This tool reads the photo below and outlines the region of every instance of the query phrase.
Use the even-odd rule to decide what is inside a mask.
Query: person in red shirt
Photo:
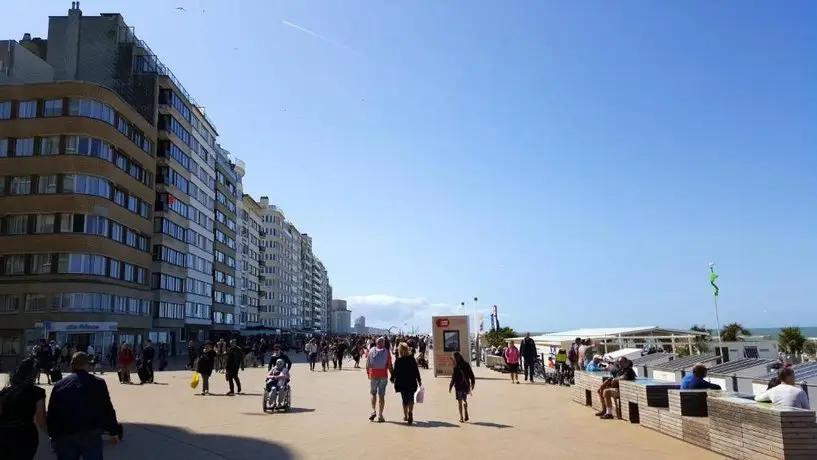
[[[385,345],[386,343],[385,338],[382,337],[377,339],[375,347],[371,348],[369,351],[366,363],[367,374],[370,382],[371,404],[372,411],[368,420],[374,421],[376,417],[378,422],[384,422],[383,412],[385,404],[385,395],[389,379],[389,375],[393,373],[392,359],[389,350]]]
[[[135,357],[128,343],[124,343],[121,349],[118,354],[119,369],[118,373],[120,383],[130,383],[130,376],[129,369],[131,365],[135,360]]]

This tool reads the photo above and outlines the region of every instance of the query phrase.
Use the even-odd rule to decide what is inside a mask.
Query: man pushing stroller
[[[285,405],[290,375],[284,359],[277,359],[274,366],[271,369],[266,378],[266,390],[269,395],[269,400],[272,404],[271,408],[274,410]]]

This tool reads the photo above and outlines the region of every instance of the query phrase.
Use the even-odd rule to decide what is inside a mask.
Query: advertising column
[[[435,377],[452,375],[454,366],[453,353],[459,351],[468,362],[471,362],[470,349],[470,327],[468,315],[455,315],[451,316],[440,316],[432,317],[433,361]]]

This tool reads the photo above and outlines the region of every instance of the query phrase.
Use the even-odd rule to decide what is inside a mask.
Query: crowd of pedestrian
[[[109,435],[112,442],[117,443],[122,435],[122,427],[118,422],[106,382],[90,373],[93,367],[91,357],[82,351],[73,354],[69,362],[71,374],[55,382],[46,404],[46,391],[37,385],[36,379],[40,373],[41,365],[35,357],[25,358],[10,375],[8,385],[0,391],[0,460],[31,460],[38,453],[39,431],[50,437],[52,447],[59,460],[102,459],[103,434]]]

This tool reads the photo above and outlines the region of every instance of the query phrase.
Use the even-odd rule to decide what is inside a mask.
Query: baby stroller
[[[277,410],[281,410],[285,412],[289,412],[291,405],[291,384],[287,381],[286,383],[278,385],[283,385],[283,388],[276,387],[277,381],[269,381],[265,383],[262,396],[262,409],[264,413],[271,412],[273,413]]]

